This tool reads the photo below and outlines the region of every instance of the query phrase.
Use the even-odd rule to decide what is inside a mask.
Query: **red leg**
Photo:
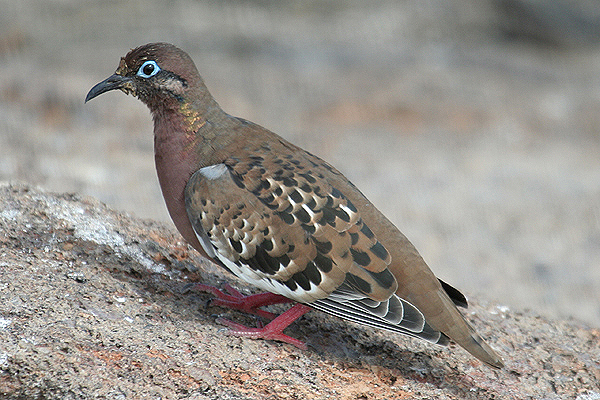
[[[255,314],[271,320],[275,319],[277,315],[273,313],[260,309],[260,307],[275,304],[289,303],[293,301],[284,296],[267,292],[246,296],[241,293],[230,285],[226,284],[224,288],[228,293],[222,291],[213,286],[201,284],[196,284],[190,289],[211,293],[216,297],[213,304],[220,306],[224,306],[233,309]]]
[[[303,350],[307,349],[306,344],[299,340],[283,334],[283,330],[289,326],[294,321],[312,309],[302,303],[297,303],[282,314],[278,316],[265,326],[261,328],[250,328],[235,322],[221,318],[217,319],[218,322],[228,326],[233,330],[227,333],[235,336],[246,337],[256,339],[276,340],[291,344]]]

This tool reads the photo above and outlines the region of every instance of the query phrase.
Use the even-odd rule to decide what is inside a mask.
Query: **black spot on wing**
[[[279,264],[284,265],[282,266],[287,267],[291,261],[288,255],[284,253],[284,254],[278,257],[275,257],[275,258]],[[288,251],[292,251],[291,249]]]
[[[302,224],[302,228],[306,231],[307,234],[311,235],[315,233],[316,229],[314,225]]]
[[[287,177],[283,178],[282,182],[285,186],[289,187],[293,187],[297,186],[297,182],[295,179]]]
[[[377,243],[370,248],[371,251],[374,255],[383,260],[386,260],[388,256],[388,253],[384,246],[378,241]]]
[[[268,193],[266,196],[262,197],[262,196],[258,198],[265,204],[265,205],[271,209],[275,209],[279,206],[276,204],[274,204],[275,199],[273,194],[272,193]]]
[[[325,254],[329,253],[332,249],[332,243],[329,241],[322,242],[312,237],[312,241],[317,249],[317,251],[321,253],[321,254]]]
[[[355,275],[350,273],[346,273],[346,277],[345,281],[352,287],[356,288],[359,292],[364,293],[369,293],[372,291],[371,286],[368,282],[359,277]]]
[[[322,278],[318,268],[317,267],[313,262],[309,262],[306,266],[303,272],[304,274],[308,279],[308,280],[317,286],[321,283]]]
[[[334,204],[334,202],[333,197],[329,196],[326,196],[326,199],[325,208],[332,208]]]
[[[363,226],[361,227],[361,231],[367,238],[372,239],[374,236],[374,234],[367,225],[363,223]]]
[[[358,211],[351,201],[347,199],[346,200],[346,204],[349,209],[353,212],[358,212]]]
[[[298,209],[294,214],[294,215],[302,224],[306,224],[310,223],[311,219],[310,215],[308,213],[304,208],[303,208]]]
[[[316,200],[315,202],[314,198],[312,198],[306,203],[305,203],[307,207],[313,211],[315,211],[316,204]]]
[[[312,175],[311,171],[309,171],[305,173],[300,173],[299,176],[303,177],[306,181],[312,184],[316,183],[316,180]]]
[[[321,225],[328,225],[332,224],[335,220],[335,215],[330,207],[326,207],[321,210],[321,217],[319,221],[317,222]]]
[[[333,197],[338,198],[338,199],[343,197],[343,195],[337,188],[333,187],[332,186],[331,194]]]
[[[334,214],[339,218],[345,222],[349,222],[350,220],[350,215],[347,214],[343,209],[339,208],[335,208],[334,210]]]
[[[370,264],[371,260],[369,256],[366,252],[358,251],[350,247],[350,251],[352,255],[353,259],[353,261],[357,264],[361,266],[367,266]]]
[[[289,193],[289,197],[296,203],[300,203],[304,200],[303,199],[302,195],[298,191],[294,189]]]
[[[300,187],[303,191],[307,193],[311,193],[312,191],[312,190],[311,186],[306,183],[303,183]]]
[[[297,290],[298,286],[293,278],[293,277],[289,279],[288,280],[283,282],[290,290],[295,291]]]
[[[294,223],[295,219],[291,214],[284,212],[277,212],[277,214],[286,224],[291,225]]]
[[[291,277],[295,282],[296,284],[306,291],[309,291],[311,286],[309,280],[303,272],[302,271],[295,274]]]
[[[313,261],[322,272],[327,273],[331,271],[333,267],[333,262],[330,258],[323,255],[319,253],[317,253],[317,254],[313,260]]]
[[[354,244],[358,243],[359,238],[359,234],[357,233],[350,233],[351,243],[351,245],[356,245]]]
[[[260,271],[266,274],[270,275],[274,275],[280,268],[280,263],[277,259],[270,256],[268,254],[262,247],[258,246],[253,257],[246,259],[239,259],[248,265],[252,269],[256,271]]]
[[[242,246],[240,242],[232,239],[229,239],[229,241],[234,250],[238,253],[238,254],[242,252]]]
[[[272,241],[270,240],[264,240],[261,244],[265,251],[269,252],[273,250],[274,246]]]
[[[396,280],[392,273],[387,268],[382,271],[377,273],[369,271],[366,272],[376,281],[378,285],[385,289],[389,289],[395,284]]]
[[[261,188],[265,190],[266,190],[270,189],[271,185],[271,183],[267,180],[261,180],[261,186],[260,184],[259,189]]]

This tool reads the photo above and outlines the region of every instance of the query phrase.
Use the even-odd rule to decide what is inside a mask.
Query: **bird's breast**
[[[155,130],[155,161],[160,187],[169,213],[175,225],[184,238],[196,249],[202,249],[199,243],[188,218],[185,206],[185,189],[191,175],[200,168],[196,153],[189,147],[189,139],[186,135],[173,132],[169,135]]]

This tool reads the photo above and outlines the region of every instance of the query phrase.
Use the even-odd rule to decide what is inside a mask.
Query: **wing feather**
[[[427,324],[421,312],[408,302],[396,296],[397,282],[387,267],[391,261],[390,254],[365,223],[357,209],[341,190],[332,185],[322,171],[338,174],[331,167],[317,168],[319,159],[311,155],[294,157],[290,154],[280,157],[270,154],[266,156],[252,156],[245,159],[228,159],[224,163],[201,169],[190,178],[186,190],[186,210],[201,244],[208,254],[237,276],[259,287],[285,296],[331,314],[366,325],[422,338],[439,344],[448,339]]]

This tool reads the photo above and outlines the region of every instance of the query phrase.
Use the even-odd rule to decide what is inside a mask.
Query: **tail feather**
[[[439,298],[445,306],[445,312],[441,315],[428,321],[433,326],[448,336],[453,341],[458,344],[479,360],[492,367],[500,369],[504,366],[503,361],[475,330],[454,305],[454,304],[445,291],[439,290],[438,292]]]
[[[494,368],[500,369],[504,367],[504,364],[502,360],[488,344],[473,330],[470,339],[471,342],[467,344],[463,344],[461,345],[474,356],[486,364]]]

